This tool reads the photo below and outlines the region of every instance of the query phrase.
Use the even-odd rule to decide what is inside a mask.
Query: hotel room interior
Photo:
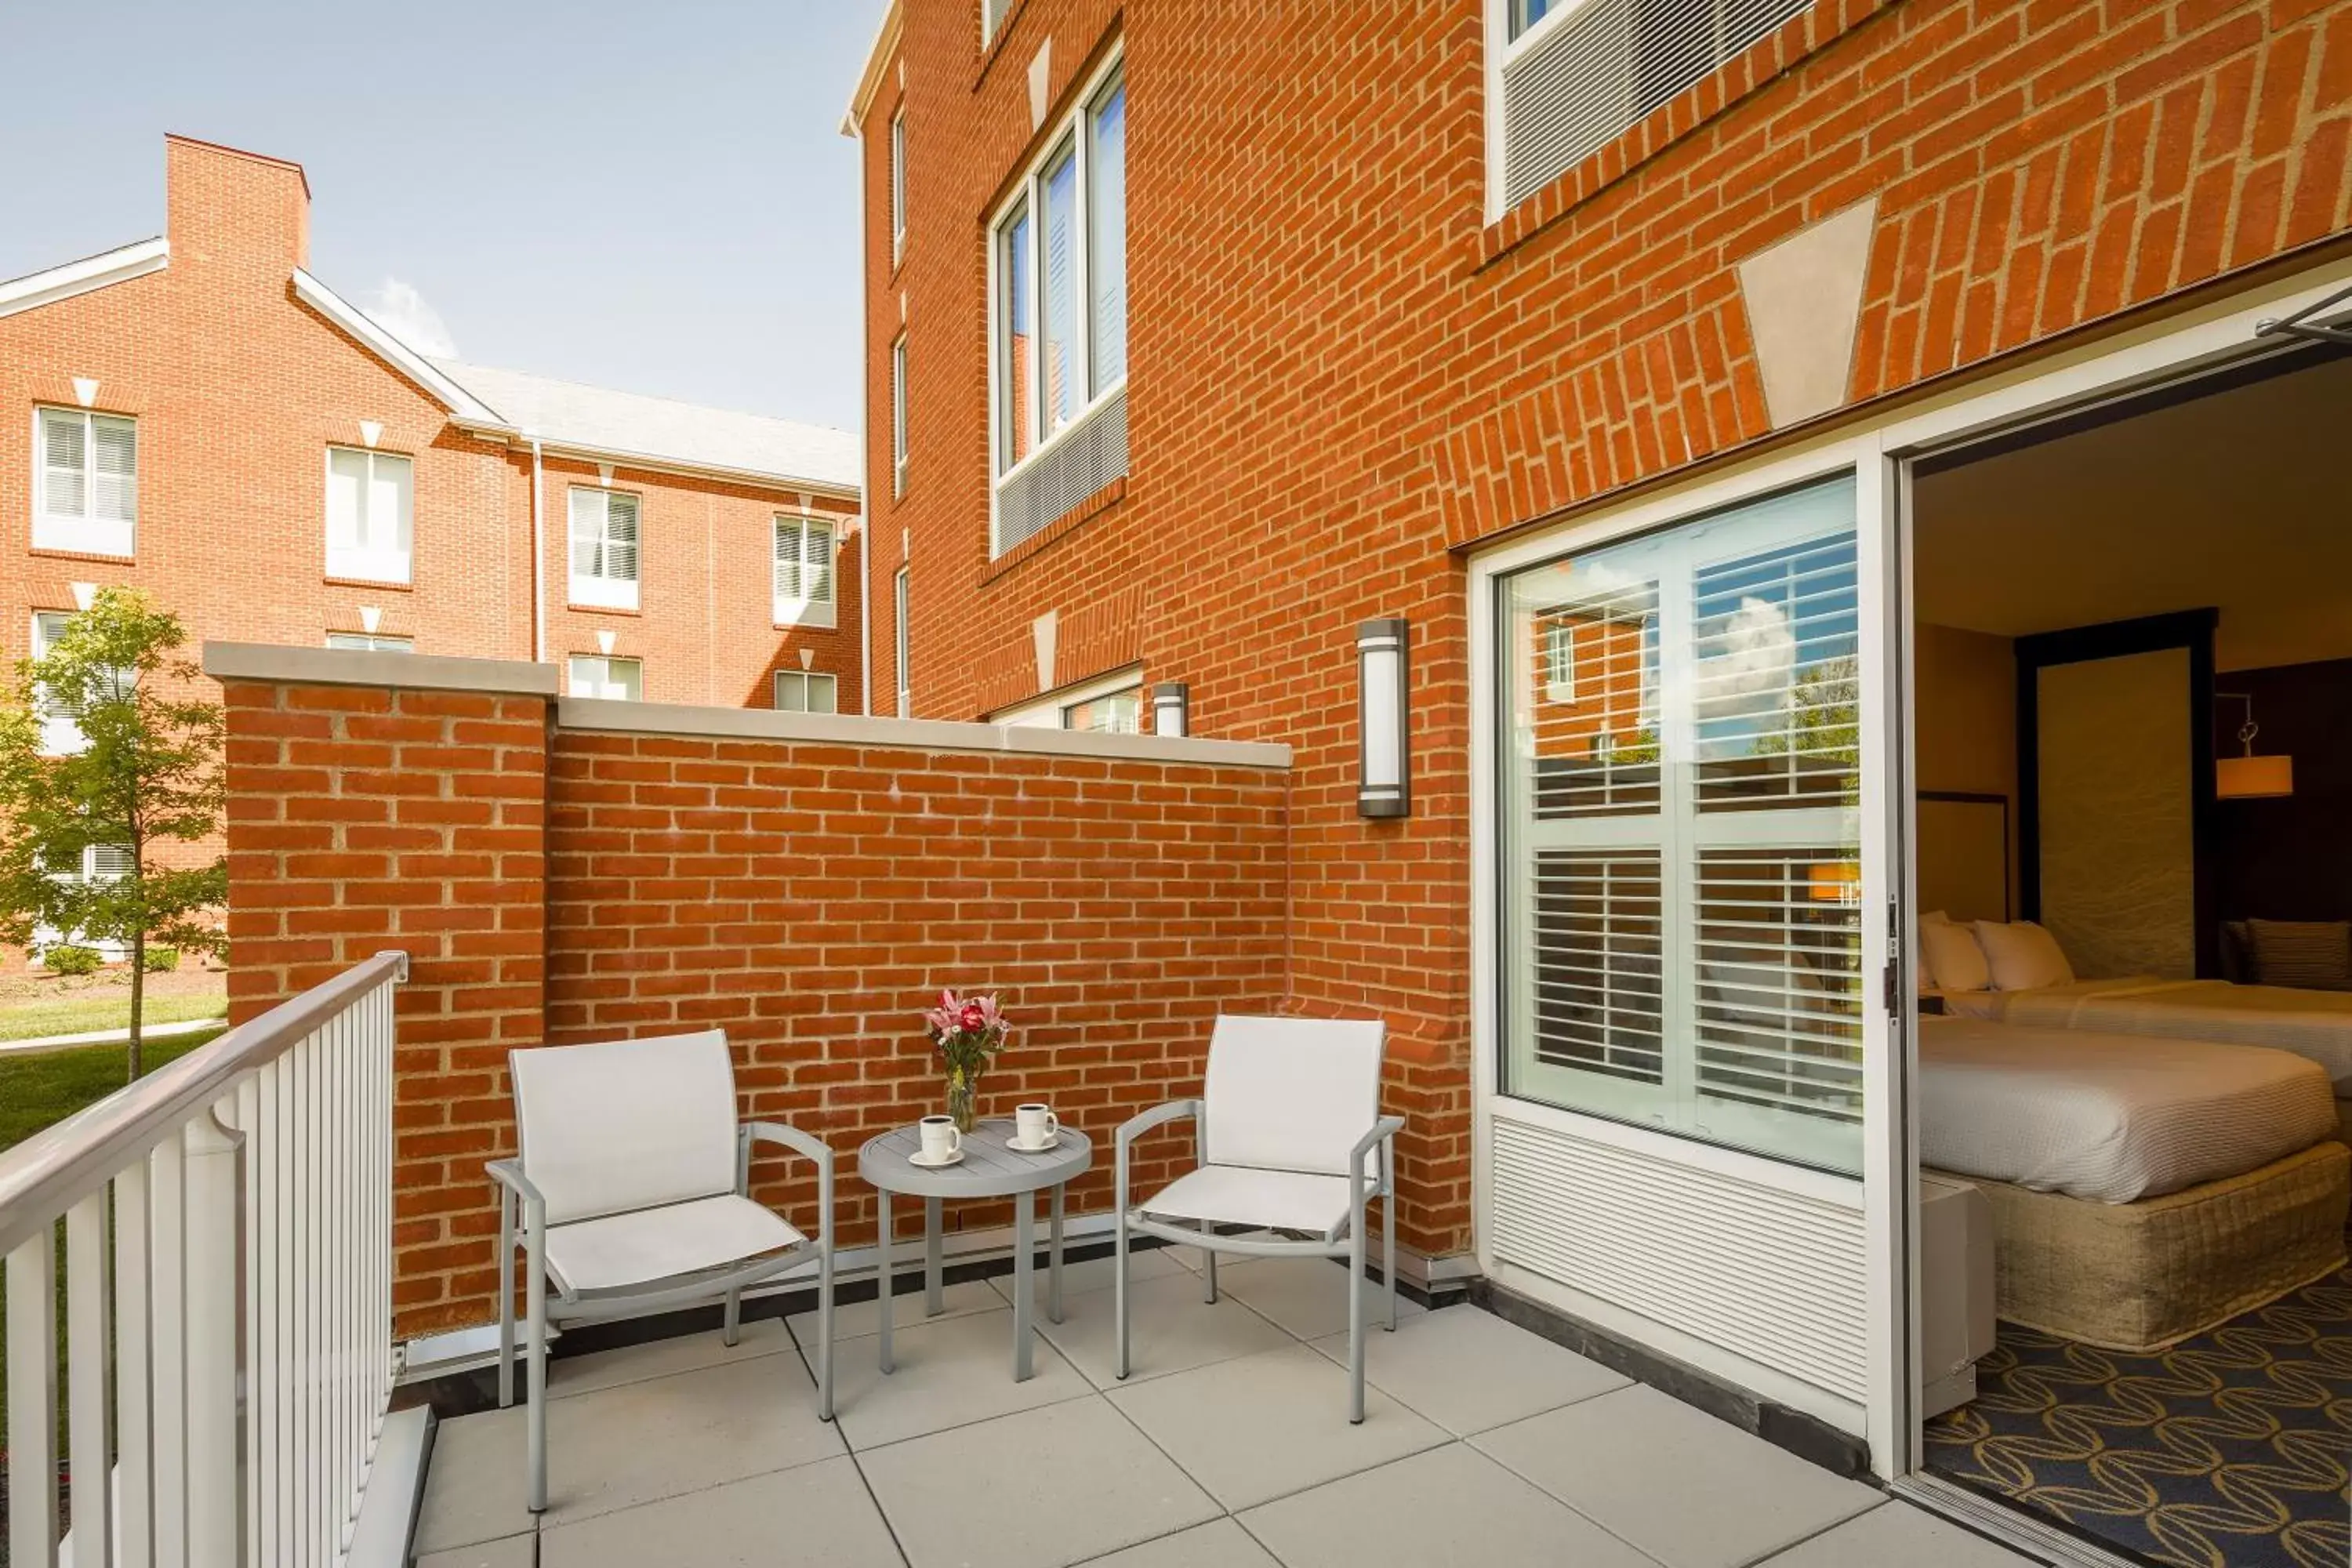
[[[1914,472],[1909,566],[1918,934],[1924,1451],[1930,1472],[2051,1519],[2111,1551],[2155,1563],[2340,1568],[2347,1560],[2347,1452],[2352,1452],[2352,1285],[2344,1237],[2352,1176],[2352,488],[2346,483],[2352,356],[2320,350],[2030,433]]]

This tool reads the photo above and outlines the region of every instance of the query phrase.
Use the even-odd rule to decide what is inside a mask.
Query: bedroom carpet
[[[1979,1398],[1927,1424],[1927,1468],[1943,1477],[2012,1500],[2157,1563],[2189,1568],[2344,1568],[2352,1556],[2347,1455],[2352,1453],[2352,1268],[2160,1353],[2108,1352],[2001,1323],[1996,1350],[1979,1364]]]

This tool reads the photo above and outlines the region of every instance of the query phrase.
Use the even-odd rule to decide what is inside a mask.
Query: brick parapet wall
[[[874,1204],[853,1164],[863,1139],[939,1107],[943,1093],[916,1016],[940,985],[998,990],[1021,1032],[982,1091],[987,1111],[1040,1097],[1096,1139],[1102,1157],[1072,1194],[1076,1213],[1108,1208],[1111,1133],[1135,1110],[1199,1091],[1211,1025],[1219,1011],[1367,1015],[1329,1000],[1340,978],[1326,975],[1302,1004],[1292,971],[1293,784],[1280,749],[555,700],[545,666],[217,646],[206,649],[229,710],[232,1010],[243,1020],[380,949],[405,948],[414,963],[400,999],[395,1157],[399,1331],[411,1335],[487,1320],[495,1297],[494,1213],[481,1164],[513,1148],[507,1051],[515,1047],[720,1026],[734,1044],[744,1114],[794,1121],[835,1149],[845,1241],[871,1242]],[[1414,1119],[1402,1148],[1400,1235],[1424,1252],[1458,1249],[1468,1133],[1466,1105],[1405,1029],[1391,1048],[1387,1107]],[[761,1193],[812,1226],[805,1168],[761,1167]],[[1142,1181],[1165,1180],[1188,1146],[1180,1128],[1147,1145]],[[1002,1224],[1010,1211],[971,1205],[950,1222],[968,1228]]]

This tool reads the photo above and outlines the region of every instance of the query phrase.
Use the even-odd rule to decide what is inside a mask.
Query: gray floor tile
[[[1655,1568],[1647,1558],[1534,1486],[1465,1446],[1451,1444],[1248,1510],[1240,1521],[1288,1568],[1499,1568],[1507,1564],[1562,1564],[1580,1568]]]
[[[1065,1298],[1111,1289],[1114,1283],[1113,1260],[1108,1257],[1065,1264]],[[1187,1272],[1165,1247],[1131,1251],[1129,1258],[1129,1284]],[[1013,1279],[1010,1273],[992,1277],[987,1283],[1007,1304],[1012,1300]],[[1047,1271],[1042,1261],[1037,1266],[1034,1279],[1034,1300],[1045,1300],[1048,1286]]]
[[[1201,1279],[1188,1272],[1130,1284],[1131,1342],[1131,1383],[1297,1343],[1292,1337],[1230,1296],[1213,1305],[1202,1301]],[[1039,1320],[1040,1330],[1097,1388],[1121,1386],[1116,1376],[1115,1291],[1095,1291],[1066,1301],[1066,1321],[1057,1325]]]
[[[1767,1560],[1769,1568],[1886,1568],[1896,1563],[1905,1568],[2033,1568],[2033,1561],[1904,1502],[1892,1500]]]
[[[550,1358],[549,1377],[551,1397],[560,1399],[587,1392],[711,1366],[745,1362],[763,1355],[793,1351],[794,1343],[782,1321],[772,1318],[742,1323],[740,1344],[728,1348],[717,1329],[591,1354]],[[521,1388],[525,1372],[518,1361],[517,1385]]]
[[[893,1327],[895,1331],[945,1319],[1000,1310],[1007,1303],[984,1280],[969,1280],[944,1287],[940,1319],[929,1318],[925,1293],[919,1289],[894,1296]],[[836,1343],[879,1333],[879,1311],[875,1300],[838,1306],[835,1312],[835,1330]],[[794,1338],[804,1350],[814,1352],[819,1315],[813,1310],[793,1315],[787,1321]]]
[[[1092,1386],[1043,1338],[1034,1342],[1033,1378],[1015,1384],[1012,1374],[1012,1313],[1002,1308],[991,1312],[942,1319],[893,1333],[896,1371],[886,1377],[877,1371],[877,1339],[861,1339],[836,1347],[835,1381],[837,1420],[849,1444],[861,1450],[1084,1395]]]
[[[1671,1568],[1732,1568],[1753,1562],[1878,1504],[1883,1494],[1828,1471],[1649,1387],[1634,1385],[1482,1434],[1471,1440],[1475,1447]]]
[[[1467,1436],[1628,1385],[1626,1377],[1475,1307],[1465,1304],[1402,1321],[1396,1333],[1370,1330],[1366,1339],[1367,1376],[1370,1383],[1457,1436]],[[1345,1367],[1349,1337],[1342,1332],[1315,1341],[1313,1347]]]
[[[861,1455],[859,1463],[913,1568],[1046,1568],[1080,1562],[1215,1518],[1216,1504],[1102,1398],[1091,1396],[901,1443]]]
[[[1367,1419],[1360,1426],[1348,1422],[1346,1373],[1309,1349],[1295,1343],[1281,1350],[1120,1387],[1108,1397],[1227,1509],[1236,1510],[1445,1443],[1446,1433],[1375,1390],[1367,1390]]]
[[[1281,1564],[1230,1518],[1218,1520],[1089,1561],[1085,1568],[1282,1568]]]
[[[825,1564],[827,1568],[901,1568],[902,1558],[854,1462],[845,1457],[750,1479],[551,1529],[541,1534],[538,1568],[637,1568],[656,1563],[703,1568],[761,1568],[786,1562]]]
[[[525,1533],[416,1558],[414,1568],[535,1568],[534,1549],[536,1536]]]
[[[1221,1259],[1219,1287],[1302,1340],[1346,1331],[1349,1276],[1345,1262],[1316,1258]],[[1363,1308],[1369,1323],[1385,1323],[1386,1298],[1384,1287],[1368,1279],[1363,1287]],[[1401,1291],[1396,1301],[1400,1323],[1427,1311]]]
[[[817,1419],[814,1385],[798,1356],[767,1355],[743,1362],[584,1393],[549,1404],[549,1526],[841,1454],[845,1446],[834,1425]],[[422,1554],[530,1529],[524,1500],[524,1407],[520,1406],[442,1422],[437,1428],[415,1548]]]

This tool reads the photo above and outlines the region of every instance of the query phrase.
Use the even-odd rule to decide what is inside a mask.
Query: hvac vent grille
[[[1587,0],[1544,37],[1503,67],[1506,203],[1513,205],[1806,7],[1810,0]]]
[[[996,555],[1002,555],[1128,473],[1127,393],[1122,388],[1062,434],[1014,477],[1001,485],[997,494]]]
[[[1493,1247],[1498,1258],[1852,1400],[1862,1401],[1867,1394],[1864,1215],[1853,1209],[1496,1116],[1493,1127]]]

